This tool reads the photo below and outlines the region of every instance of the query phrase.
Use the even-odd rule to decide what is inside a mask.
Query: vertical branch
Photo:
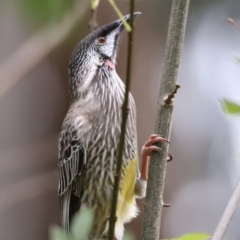
[[[91,0],[91,18],[89,22],[90,31],[92,32],[93,31],[98,27],[97,20],[97,13],[98,7],[100,0]]]
[[[240,179],[235,190],[231,197],[227,206],[224,212],[216,229],[213,235],[212,240],[220,240],[222,239],[234,213],[235,212],[240,200]]]
[[[171,120],[173,108],[173,99],[177,89],[179,87],[176,83],[181,54],[185,32],[189,3],[190,0],[173,0],[166,46],[165,59],[158,99],[158,111],[155,126],[155,133],[160,134],[163,138],[169,139],[170,134]],[[149,174],[147,190],[145,202],[143,230],[142,239],[145,240],[159,240],[161,217],[163,202],[163,194],[168,146],[166,143],[156,144],[163,150],[160,152],[152,152],[149,167]]]
[[[128,53],[127,60],[126,81],[126,86],[124,100],[122,107],[122,113],[121,132],[118,150],[117,167],[114,179],[114,184],[112,201],[109,222],[109,229],[108,238],[109,240],[113,240],[114,238],[114,233],[116,220],[116,213],[118,200],[118,196],[120,181],[122,166],[122,160],[124,149],[125,135],[126,131],[126,127],[128,115],[128,105],[129,95],[131,76],[131,66],[132,52],[133,32],[134,4],[134,0],[130,0],[130,15],[131,13],[130,21],[130,25],[132,30],[128,33]]]

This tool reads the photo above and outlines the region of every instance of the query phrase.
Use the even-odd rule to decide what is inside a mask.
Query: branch
[[[236,23],[235,22],[232,18],[228,18],[227,21],[232,24],[239,30],[240,30],[240,26]]]
[[[232,195],[226,208],[215,231],[213,235],[212,240],[220,240],[222,239],[227,228],[239,203],[240,199],[240,179],[235,190]]]
[[[131,69],[132,51],[133,33],[134,7],[134,0],[130,0],[130,12],[131,16],[130,20],[130,24],[132,31],[128,32],[128,55],[127,60],[126,81],[126,86],[124,100],[122,108],[122,113],[121,132],[118,150],[117,167],[115,175],[113,193],[109,223],[109,229],[108,238],[109,240],[113,240],[114,238],[114,233],[116,220],[116,212],[118,200],[118,196],[120,180],[122,167],[122,160],[124,148],[125,137],[127,120],[128,116],[128,105],[129,95],[131,76]]]
[[[73,10],[66,14],[61,23],[57,25],[49,27],[38,32],[38,33],[28,40],[11,56],[0,66],[0,97],[7,93],[12,87],[30,71],[35,67],[45,58],[60,44],[64,41],[71,31],[75,25],[81,18],[89,6],[89,1],[77,1],[76,6],[73,7]]]
[[[90,31],[92,32],[93,31],[98,27],[97,18],[97,13],[98,7],[100,0],[91,0],[91,18],[89,22]]]
[[[124,25],[125,29],[125,31],[130,32],[131,30],[131,28],[127,22],[124,18],[123,14],[121,12],[116,4],[114,0],[108,0],[111,5],[120,19],[121,19]]]
[[[172,113],[173,109],[173,98],[175,93],[178,88],[176,84],[177,77],[184,37],[188,12],[189,2],[191,0],[173,0],[170,19],[165,54],[165,60],[163,68],[163,74],[160,87],[158,99],[158,111],[155,126],[155,133],[160,134],[163,138],[169,139]],[[144,218],[142,240],[159,240],[161,216],[163,201],[163,194],[166,166],[166,162],[168,149],[168,145],[165,143],[161,143],[156,145],[163,150],[160,152],[152,152],[149,167],[149,174],[144,213]]]

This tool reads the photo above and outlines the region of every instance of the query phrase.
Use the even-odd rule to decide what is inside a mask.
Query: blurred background
[[[32,0],[23,0],[15,1],[1,0],[0,7],[0,140],[0,240],[48,239],[49,225],[60,224],[60,215],[57,191],[58,178],[57,167],[57,151],[58,137],[63,119],[69,106],[68,87],[68,63],[73,49],[80,40],[89,33],[90,7],[90,0],[46,0],[42,1]],[[161,237],[167,238],[179,236],[187,232],[213,232],[240,176],[240,118],[223,115],[219,101],[224,98],[240,103],[240,66],[235,59],[240,53],[240,32],[225,20],[230,17],[240,24],[240,0],[191,0],[185,40],[178,81],[181,86],[175,100],[170,152],[174,160],[168,164],[164,197],[164,201],[173,205],[163,210]],[[143,13],[136,21],[136,27],[134,45],[134,59],[131,90],[136,100],[138,119],[138,135],[139,149],[153,131],[156,111],[156,102],[161,75],[171,5],[171,1],[157,0],[136,0],[136,10]],[[101,0],[97,15],[97,21],[100,26],[118,18],[107,0]],[[240,210],[238,209],[226,234],[226,239],[240,240]],[[126,45],[127,38],[125,33],[119,54],[117,70],[122,79],[125,79]],[[141,215],[126,227],[134,233],[136,239],[140,239]],[[125,0],[116,1],[123,14],[127,14],[129,2]]]

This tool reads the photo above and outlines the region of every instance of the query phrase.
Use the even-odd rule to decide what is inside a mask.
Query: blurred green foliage
[[[188,233],[190,234],[185,234],[177,238],[165,239],[161,239],[164,240],[206,240],[210,239],[211,236],[209,234],[203,233]]]
[[[83,207],[80,212],[76,214],[70,227],[70,232],[71,233],[67,234],[64,229],[58,226],[52,226],[50,229],[50,240],[86,240],[89,234],[92,227],[92,226],[94,215],[93,211],[89,208]],[[132,235],[128,232],[127,231],[124,237],[124,240],[132,240],[134,239]]]
[[[231,115],[240,115],[240,104],[237,103],[229,100],[223,99],[224,100],[220,100],[221,106],[223,110],[224,113]],[[240,57],[235,57],[236,62],[239,63],[240,63]]]
[[[19,0],[18,3],[22,13],[22,15],[29,24],[33,24],[39,26],[44,26],[50,23],[58,22],[65,14],[65,12],[72,8],[76,0],[40,0],[42,1],[36,0]],[[117,6],[114,0],[109,0],[109,4],[110,3],[117,14],[122,20],[124,25],[127,32],[131,32],[131,28],[130,26],[123,17],[123,15]],[[98,0],[89,0],[90,5],[88,6],[91,7],[94,11],[98,6],[100,1]],[[77,0],[80,1],[82,0]]]
[[[67,10],[68,10],[73,6],[74,0],[40,0],[42,1],[36,0],[19,0],[18,3],[20,8],[22,9],[23,15],[30,23],[34,23],[38,25],[46,25],[46,24],[59,21]]]
[[[88,208],[84,207],[83,206],[80,213],[76,214],[70,227],[70,232],[68,235],[61,227],[55,226],[51,227],[50,230],[50,240],[86,240],[88,235],[89,235],[92,225],[94,215],[92,210]]]
[[[231,115],[240,115],[240,104],[233,102],[229,100],[224,99],[220,101],[222,108],[224,113]],[[235,57],[236,62],[239,63],[240,63],[240,59],[239,57]]]
[[[240,105],[234,102],[224,99],[220,101],[221,103],[222,108],[224,112],[224,113],[232,115],[240,115]]]

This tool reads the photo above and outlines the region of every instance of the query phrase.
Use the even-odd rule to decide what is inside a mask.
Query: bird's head
[[[106,67],[110,70],[115,70],[116,57],[118,48],[118,44],[121,36],[124,29],[124,25],[122,20],[118,20],[100,27],[91,33],[78,43],[78,44],[74,50],[71,58],[69,67],[70,81],[70,92],[78,86],[83,84],[87,87],[86,79],[90,80],[95,74],[98,68],[102,67]],[[124,19],[128,22],[130,22],[131,14],[124,16]],[[135,18],[137,16],[142,13],[136,12],[135,11],[134,16]]]

